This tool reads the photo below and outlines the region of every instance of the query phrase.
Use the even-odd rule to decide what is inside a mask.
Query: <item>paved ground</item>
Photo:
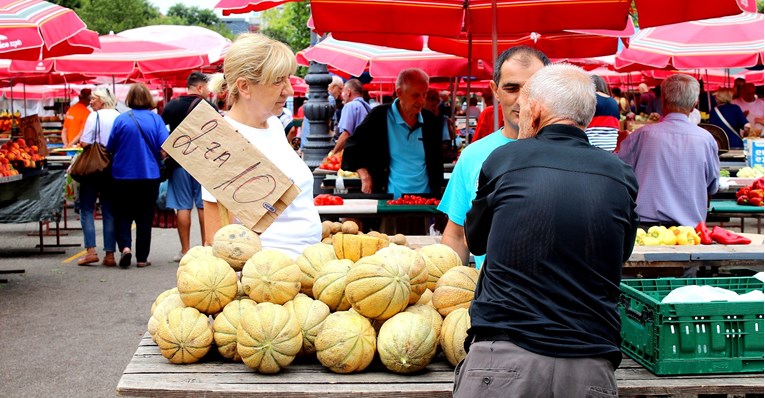
[[[100,266],[85,267],[76,265],[76,255],[83,254],[82,247],[69,247],[64,254],[33,254],[39,237],[29,237],[26,233],[37,232],[37,224],[0,225],[0,270],[25,269],[23,274],[0,275],[0,279],[8,279],[8,283],[0,285],[0,397],[112,397],[122,373],[136,349],[149,319],[151,304],[159,293],[175,286],[176,263],[170,261],[180,248],[176,230],[153,229],[152,250],[149,258],[154,265],[141,269],[135,268],[135,257],[131,268],[125,270]],[[61,243],[82,243],[82,232],[77,230],[62,238]],[[201,244],[196,217],[192,228],[192,245]],[[80,227],[75,215],[70,211],[68,227]],[[99,221],[97,221],[97,243],[102,244]],[[46,242],[55,243],[55,237],[46,237]]]

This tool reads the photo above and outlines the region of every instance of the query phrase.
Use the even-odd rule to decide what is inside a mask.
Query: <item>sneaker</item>
[[[184,255],[182,252],[177,253],[172,259],[173,262],[180,262]]]

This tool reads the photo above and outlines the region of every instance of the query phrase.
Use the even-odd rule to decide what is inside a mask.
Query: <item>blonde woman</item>
[[[742,131],[749,128],[748,120],[739,106],[730,102],[733,100],[733,91],[727,88],[720,89],[714,94],[718,105],[710,112],[710,123],[722,128],[726,133],[729,139],[730,149],[743,149]]]
[[[224,74],[222,73],[211,74],[207,83],[208,89],[213,97],[213,103],[215,103],[222,115],[228,108],[226,103],[227,89]]]
[[[116,266],[114,254],[116,245],[114,216],[112,210],[112,199],[110,194],[112,182],[111,177],[101,181],[81,181],[79,191],[80,220],[83,232],[84,244],[87,251],[86,255],[78,260],[77,264],[84,266],[98,263],[99,259],[96,248],[94,213],[97,197],[100,203],[103,225],[103,237],[105,256],[102,264],[106,266]],[[108,88],[102,88],[92,92],[90,103],[92,110],[87,119],[80,140],[81,146],[86,147],[95,143],[106,146],[109,140],[114,122],[120,113],[116,110],[116,99]]]
[[[295,258],[308,246],[321,240],[321,227],[319,215],[313,203],[313,176],[310,170],[296,153],[286,139],[283,127],[276,115],[280,114],[287,100],[294,93],[288,77],[295,72],[297,66],[294,55],[286,45],[259,34],[247,33],[239,36],[230,48],[224,60],[224,73],[228,92],[227,101],[230,107],[225,118],[237,131],[262,153],[297,185],[301,191],[297,197],[260,237],[264,248],[278,249]],[[222,224],[216,199],[207,191],[203,189],[205,226],[208,243]]]

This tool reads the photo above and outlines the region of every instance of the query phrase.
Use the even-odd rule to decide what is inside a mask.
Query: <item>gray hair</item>
[[[328,89],[332,90],[332,87],[336,86],[342,89],[344,85],[343,81],[340,77],[336,75],[332,75],[332,80],[328,87]]]
[[[419,68],[409,68],[401,71],[397,78],[395,87],[397,89],[415,82],[421,82],[427,85],[429,84],[429,77],[426,72]]]
[[[535,73],[524,86],[524,90],[527,92],[529,100],[543,105],[552,116],[575,122],[579,127],[584,127],[589,124],[595,112],[596,102],[595,86],[587,73],[579,67],[568,64],[561,63],[546,66]]]
[[[607,83],[601,76],[593,74],[592,76],[591,74],[591,79],[593,82],[595,86],[597,92],[600,92],[609,95],[611,95],[609,88]]]
[[[667,110],[667,113],[674,112],[688,113],[692,110],[699,96],[700,88],[699,82],[691,76],[684,74],[675,74],[670,76],[661,83],[662,101],[663,108]]]

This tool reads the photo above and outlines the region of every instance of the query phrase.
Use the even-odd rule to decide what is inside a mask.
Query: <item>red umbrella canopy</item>
[[[128,39],[115,35],[101,36],[101,51],[90,54],[72,55],[36,62],[13,61],[11,67],[11,71],[26,72],[43,70],[70,73],[79,73],[96,76],[107,76],[140,77],[146,78],[170,76],[182,71],[188,71],[200,68],[209,64],[205,50],[193,51],[161,43]]]
[[[217,9],[221,9],[224,16],[227,16],[233,14],[239,14],[248,13],[254,11],[261,11],[266,10],[291,1],[297,2],[303,0],[220,0],[215,7]]]
[[[722,17],[738,14],[742,11],[756,12],[756,4],[754,0],[641,0],[635,0],[639,18],[639,27],[644,28],[653,27],[689,21]]]
[[[330,35],[322,41],[314,46],[301,51],[301,56],[308,60],[326,64],[336,68],[353,76],[358,76],[368,69],[371,76],[375,78],[396,77],[401,70],[410,67],[417,67],[422,69],[432,77],[452,77],[468,75],[468,59],[448,54],[444,54],[426,49],[422,51],[414,51],[336,40]],[[489,66],[478,60],[473,60],[471,74],[478,78],[490,78],[492,72]]]
[[[618,48],[618,38],[602,36],[564,32],[534,34],[510,37],[504,35],[497,40],[497,48],[500,53],[506,49],[520,45],[524,45],[538,49],[551,58],[579,58],[592,57],[615,54]],[[472,44],[472,57],[491,60],[493,50],[491,37],[483,36],[472,38],[472,43],[467,37],[454,38],[429,37],[428,47],[435,51],[467,57]]]
[[[44,1],[36,0],[0,0],[0,58],[27,60],[37,60],[61,55],[90,53],[100,47],[97,33],[86,29],[86,25],[76,14],[73,10]]]
[[[749,67],[763,64],[763,49],[765,45],[763,27],[764,15],[744,12],[738,15],[676,24],[644,29],[637,33],[630,42],[629,48],[625,48],[616,58],[615,67],[620,70],[661,69],[666,68],[680,69]]]
[[[74,90],[71,86],[58,84],[52,85],[45,85],[27,86],[18,84],[12,87],[7,87],[0,89],[0,93],[7,98],[17,100],[27,99],[28,100],[40,100],[52,98],[71,98],[77,95],[78,91]]]

